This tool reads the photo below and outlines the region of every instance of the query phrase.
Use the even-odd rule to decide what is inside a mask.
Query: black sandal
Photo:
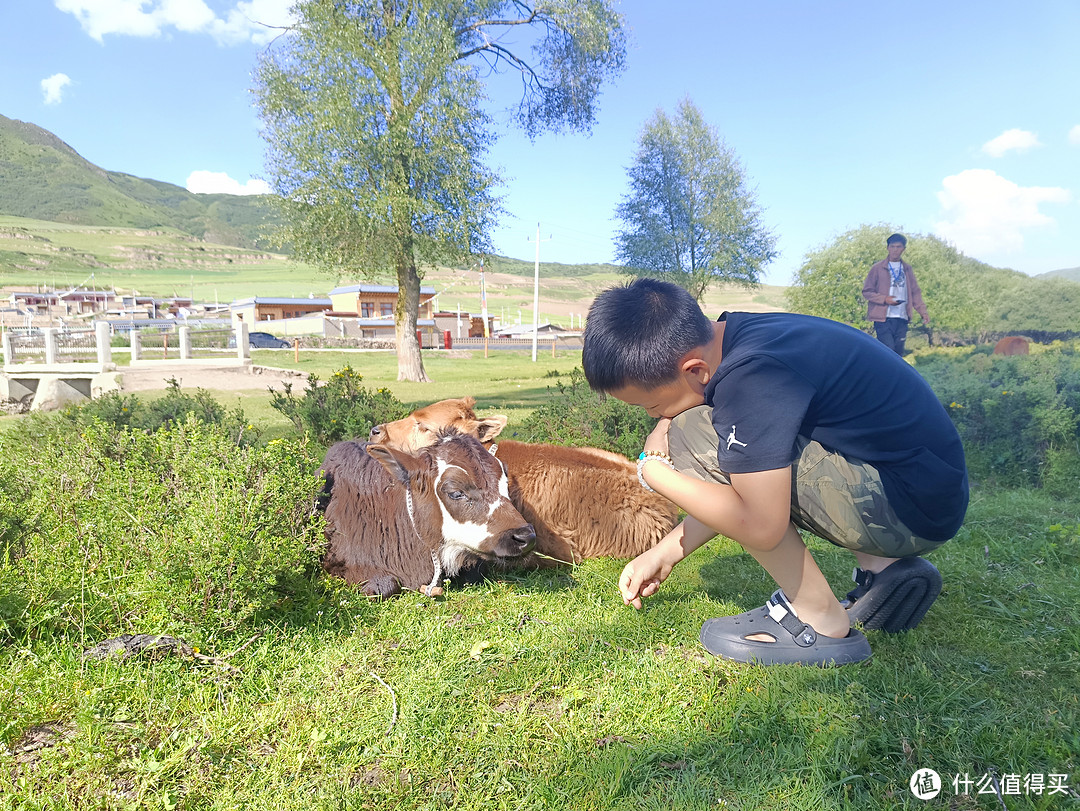
[[[766,665],[781,664],[799,664],[821,666],[850,664],[867,660],[871,655],[871,649],[864,635],[854,628],[850,629],[847,636],[839,639],[820,635],[809,625],[800,620],[781,589],[777,590],[763,607],[737,615],[706,620],[700,632],[701,642],[708,652],[714,655],[741,662]],[[760,641],[747,638],[759,634],[770,636],[773,641]]]
[[[942,578],[940,572],[928,561],[920,557],[899,559],[877,574],[857,568],[853,571],[853,579],[857,585],[843,601],[853,625],[859,623],[866,629],[897,633],[915,628],[942,591]]]

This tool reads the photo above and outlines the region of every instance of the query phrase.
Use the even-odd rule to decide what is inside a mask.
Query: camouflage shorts
[[[846,549],[886,557],[904,557],[924,554],[942,544],[915,536],[895,514],[886,497],[878,471],[870,464],[828,450],[815,441],[799,435],[797,439],[798,456],[792,464],[791,519],[796,526]],[[711,407],[701,406],[677,415],[669,430],[669,454],[679,470],[696,478],[730,485],[730,478],[719,467],[717,455],[719,439],[711,420]]]

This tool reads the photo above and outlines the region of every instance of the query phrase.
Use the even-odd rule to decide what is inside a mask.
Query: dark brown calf
[[[677,510],[674,504],[660,495],[643,490],[637,478],[636,465],[620,455],[594,448],[579,448],[511,441],[492,442],[508,423],[503,414],[479,418],[473,410],[474,398],[443,400],[412,412],[407,418],[373,427],[370,442],[409,451],[429,445],[441,430],[450,427],[479,439],[506,465],[511,481],[510,493],[515,505],[535,528],[537,537],[536,551],[559,561],[575,562],[594,557],[634,557],[655,545],[676,524]]]
[[[485,559],[516,559],[532,551],[536,533],[510,502],[505,468],[475,438],[448,431],[435,438],[435,444],[414,454],[358,441],[339,442],[328,450],[322,468],[325,478],[324,492],[328,547],[322,560],[325,571],[361,585],[364,593],[385,599],[404,589],[417,589],[429,595],[440,594],[443,578],[451,578]]]
[[[1026,355],[1030,353],[1030,343],[1027,338],[1020,336],[1008,336],[998,341],[993,350],[993,355],[1004,355],[1008,356],[1017,355]]]

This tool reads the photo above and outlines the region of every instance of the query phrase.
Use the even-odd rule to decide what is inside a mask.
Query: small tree
[[[494,190],[499,177],[482,163],[493,138],[491,122],[480,106],[484,96],[480,75],[509,71],[521,76],[522,94],[515,118],[531,137],[546,129],[590,129],[602,80],[622,70],[625,47],[622,20],[607,0],[551,0],[535,5],[517,0],[355,0],[300,0],[294,7],[297,25],[260,59],[254,90],[268,145],[267,170],[287,222],[281,237],[294,246],[297,256],[337,275],[396,276],[399,292],[395,313],[399,379],[427,380],[415,335],[422,267],[489,248],[488,235],[500,208]],[[514,50],[506,35],[515,29],[531,50]]]
[[[700,301],[709,287],[717,281],[733,281],[751,285],[759,280],[761,268],[775,257],[775,238],[762,224],[754,193],[748,188],[746,175],[738,160],[689,99],[683,100],[673,120],[661,109],[643,127],[633,165],[629,170],[630,191],[616,209],[616,215],[626,226],[616,234],[616,255],[629,275],[663,278],[681,285]]]
[[[789,308],[794,312],[820,316],[862,328],[867,328],[867,303],[861,293],[865,279],[871,266],[886,256],[885,246],[887,237],[897,229],[884,225],[861,227],[842,234],[831,243],[807,254],[795,275],[794,284],[786,291]],[[923,274],[917,273],[921,285]],[[911,244],[916,241],[912,235]]]

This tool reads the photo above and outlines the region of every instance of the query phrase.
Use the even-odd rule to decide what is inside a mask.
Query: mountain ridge
[[[169,183],[104,169],[83,158],[73,147],[43,127],[0,115],[0,214],[79,225],[130,228],[172,228],[208,242],[244,248],[269,249],[273,247],[266,234],[277,221],[265,195],[196,194]]]
[[[1032,278],[1059,278],[1071,281],[1080,282],[1080,267],[1074,267],[1072,268],[1064,268],[1041,273]]]

